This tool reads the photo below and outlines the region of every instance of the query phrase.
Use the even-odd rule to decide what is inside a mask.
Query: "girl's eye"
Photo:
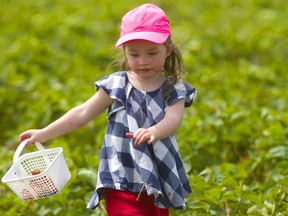
[[[148,54],[151,56],[153,56],[157,54],[157,52],[152,52]]]
[[[138,54],[131,53],[130,56],[134,57],[138,57],[140,55]]]
[[[128,55],[132,57],[137,58],[141,55],[137,53],[129,53]],[[152,56],[154,56],[158,54],[158,52],[148,52],[147,55]]]

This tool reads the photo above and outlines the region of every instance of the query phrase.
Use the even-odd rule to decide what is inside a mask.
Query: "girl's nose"
[[[148,61],[146,57],[145,56],[141,56],[139,62],[140,65],[144,65],[148,64]]]

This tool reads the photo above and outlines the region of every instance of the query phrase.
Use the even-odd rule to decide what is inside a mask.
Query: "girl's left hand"
[[[127,132],[126,137],[130,138],[134,138],[135,139],[134,144],[134,146],[138,146],[142,144],[142,143],[146,141],[149,143],[147,144],[152,144],[156,142],[157,140],[154,134],[153,134],[148,130],[150,129],[140,128],[134,133],[132,134]]]

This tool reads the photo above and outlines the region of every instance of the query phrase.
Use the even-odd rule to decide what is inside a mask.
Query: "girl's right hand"
[[[28,143],[26,144],[29,145],[34,144],[36,142],[44,142],[48,140],[43,136],[43,130],[41,129],[30,129],[32,130],[28,130],[20,134],[19,138],[20,142],[25,141],[23,140],[29,139]]]

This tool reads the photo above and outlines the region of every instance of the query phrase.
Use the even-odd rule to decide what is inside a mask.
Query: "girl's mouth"
[[[139,69],[140,72],[146,73],[150,71],[150,69]]]

